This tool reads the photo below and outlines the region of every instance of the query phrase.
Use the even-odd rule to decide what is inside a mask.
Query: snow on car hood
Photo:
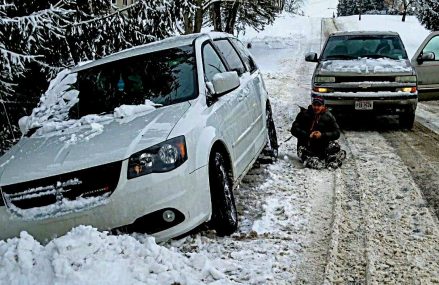
[[[353,60],[327,60],[322,62],[320,68],[319,74],[327,74],[342,73],[365,74],[380,74],[393,73],[391,74],[400,73],[413,73],[413,68],[408,60],[396,60],[385,58],[374,59],[366,58],[360,58]]]
[[[166,140],[171,130],[190,106],[189,102],[185,102],[168,106],[133,115],[136,109],[130,106],[126,106],[116,110],[114,116],[92,116],[91,122],[78,124],[62,129],[40,135],[37,133],[29,138],[23,137],[15,147],[6,155],[0,158],[0,164],[3,168],[0,172],[0,185],[7,185],[61,174],[126,159],[132,154],[136,152]],[[133,116],[117,118],[121,114],[129,114]]]

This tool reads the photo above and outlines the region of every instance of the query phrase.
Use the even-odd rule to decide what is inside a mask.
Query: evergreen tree
[[[297,13],[299,9],[303,4],[303,0],[287,0],[285,3],[284,10],[291,13]]]
[[[280,11],[280,2],[272,0],[237,1],[217,1],[211,0],[204,3],[206,13],[210,16],[208,20],[214,27],[215,31],[222,31],[233,34],[242,30],[248,25],[256,30],[262,30],[267,25],[273,22],[276,16]]]
[[[127,47],[129,44],[125,41],[123,32],[126,26],[126,17],[121,13],[114,12],[111,0],[66,0],[64,3],[65,7],[75,11],[71,20],[73,24],[68,27],[66,36],[69,44],[74,62],[97,59]]]
[[[380,0],[361,0],[362,4],[362,13],[368,14],[369,13],[374,13],[385,10],[385,8],[384,1]]]
[[[0,101],[1,106],[0,141],[0,153],[20,137],[17,125],[18,118],[27,113],[32,103],[36,102],[41,94],[41,90],[45,88],[46,74],[55,73],[60,69],[52,63],[57,61],[56,57],[62,56],[62,52],[53,53],[53,46],[57,46],[60,51],[65,41],[64,31],[60,26],[66,23],[66,18],[69,12],[58,7],[51,6],[50,2],[28,1],[16,1],[0,0]],[[40,75],[42,81],[32,81],[32,84],[21,84],[25,78],[36,74]]]
[[[359,14],[359,1],[361,0],[339,0],[339,2],[337,6],[337,12],[338,16],[348,16],[352,15]]]
[[[361,14],[375,13],[381,11],[385,10],[385,3],[381,0],[339,0],[337,7],[337,12],[338,16],[347,16]]]
[[[438,30],[439,30],[439,2],[436,0],[420,0],[417,12],[419,21],[428,29],[433,31]]]
[[[71,66],[80,61],[96,59],[125,48],[145,43],[177,34],[183,29],[184,16],[193,18],[194,8],[191,0],[140,0],[125,9],[119,10],[111,4],[111,0],[64,0],[55,3],[55,0],[45,1],[21,0],[0,0],[0,106],[1,110],[0,137],[0,155],[6,149],[20,136],[17,125],[18,118],[29,113],[36,104],[51,78],[62,69]]]

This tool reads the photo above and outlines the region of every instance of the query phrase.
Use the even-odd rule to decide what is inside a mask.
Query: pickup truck
[[[370,31],[356,31],[354,32],[339,32],[331,34],[326,41],[320,57],[315,53],[307,53],[305,61],[318,63],[313,74],[311,96],[320,96],[325,99],[325,103],[334,113],[345,112],[372,112],[376,114],[398,114],[400,127],[409,129],[413,127],[418,99],[418,88],[416,71],[408,57],[402,41],[398,33],[394,32]],[[432,54],[428,54],[420,58],[430,58]]]

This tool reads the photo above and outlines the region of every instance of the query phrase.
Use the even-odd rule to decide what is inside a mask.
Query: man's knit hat
[[[316,104],[323,105],[325,104],[324,99],[323,97],[319,96],[313,96],[312,99],[312,104]]]

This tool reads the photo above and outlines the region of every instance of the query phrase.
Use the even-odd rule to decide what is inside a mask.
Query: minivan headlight
[[[157,173],[170,171],[182,165],[187,159],[187,150],[184,135],[171,139],[138,152],[130,156],[128,163],[128,170],[127,177],[130,179],[145,175],[151,173]]]
[[[335,77],[329,76],[316,76],[314,80],[315,83],[335,83]]]
[[[416,83],[417,79],[415,75],[412,75],[408,76],[397,76],[395,79],[396,82],[399,83]]]

